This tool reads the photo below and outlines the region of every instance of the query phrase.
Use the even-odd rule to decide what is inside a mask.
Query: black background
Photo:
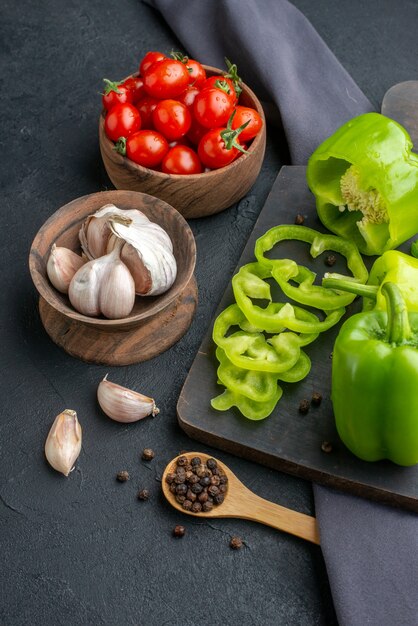
[[[320,549],[274,530],[238,520],[195,521],[178,514],[163,501],[158,480],[167,461],[183,449],[208,451],[224,460],[250,488],[267,498],[306,513],[314,513],[311,484],[207,448],[190,440],[176,424],[176,402],[187,372],[279,168],[288,160],[285,142],[276,129],[269,129],[267,152],[260,176],[252,190],[239,204],[214,217],[191,221],[198,248],[197,275],[200,304],[189,332],[176,346],[153,361],[124,368],[106,368],[82,363],[65,354],[48,339],[38,318],[36,293],[29,275],[27,261],[31,241],[47,217],[62,205],[81,195],[112,188],[102,165],[98,146],[97,127],[103,77],[118,79],[136,70],[141,55],[152,48],[168,52],[181,47],[158,13],[137,0],[90,0],[0,1],[1,152],[1,229],[2,245],[1,330],[0,517],[1,533],[1,596],[0,619],[1,624],[142,625],[290,625],[337,624]],[[418,7],[415,0],[339,0],[295,1],[378,109],[385,91],[396,82],[417,78],[418,40]],[[161,410],[159,417],[128,426],[112,423],[96,406],[96,385],[108,370],[110,379],[155,397]],[[43,456],[44,441],[55,416],[66,407],[77,410],[83,429],[83,448],[75,470],[67,480],[48,467]],[[240,551],[229,550],[229,539],[234,533],[242,537],[247,545]],[[148,445],[156,450],[155,460],[145,465],[139,454]],[[171,530],[177,522],[188,527],[184,539],[172,539]],[[138,487],[147,487],[153,492],[149,503],[136,500]],[[131,481],[117,484],[115,474],[124,468],[131,473]]]

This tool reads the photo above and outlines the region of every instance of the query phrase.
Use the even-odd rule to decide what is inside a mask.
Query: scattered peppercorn
[[[331,267],[336,264],[337,259],[335,255],[329,254],[331,255],[327,255],[325,262],[326,265]]]
[[[303,225],[305,220],[304,216],[301,214],[297,214],[295,218],[295,224],[298,225]]]
[[[321,445],[321,450],[325,453],[331,453],[333,448],[331,443],[327,441],[323,441]]]
[[[184,526],[180,525],[176,525],[173,530],[172,533],[174,537],[183,537],[185,534],[186,530]]]
[[[299,407],[299,412],[304,415],[308,413],[310,405],[310,404],[309,400],[305,399],[304,399],[300,402]]]
[[[144,501],[148,500],[150,496],[150,493],[148,489],[143,489],[139,491],[137,495],[138,499]]]
[[[150,448],[145,448],[142,453],[142,459],[146,461],[151,461],[155,456],[155,452]]]
[[[322,399],[322,395],[318,392],[313,392],[311,400],[311,404],[315,406],[319,406],[321,403]]]
[[[119,482],[124,482],[128,481],[130,477],[128,472],[126,471],[121,471],[117,473],[116,478]]]
[[[231,549],[237,550],[241,548],[243,546],[243,542],[241,538],[237,536],[233,536],[230,541],[230,545]]]

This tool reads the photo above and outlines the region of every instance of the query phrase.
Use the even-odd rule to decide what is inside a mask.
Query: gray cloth
[[[218,67],[224,67],[225,55],[238,64],[241,77],[253,88],[261,99],[272,101],[278,108],[293,164],[304,164],[317,145],[348,119],[374,108],[303,15],[285,0],[181,0],[145,0],[158,9],[190,55]],[[320,529],[322,550],[326,564],[337,615],[342,626],[418,626],[418,517],[413,514],[376,504],[314,485],[316,512]]]
[[[216,67],[225,67],[224,56],[229,58],[238,65],[241,78],[253,88],[260,99],[274,102],[279,110],[293,165],[305,164],[310,154],[325,138],[350,118],[373,109],[372,105],[303,15],[293,6],[282,0],[187,0],[180,2],[173,0],[147,0],[148,4],[159,9],[190,55]]]

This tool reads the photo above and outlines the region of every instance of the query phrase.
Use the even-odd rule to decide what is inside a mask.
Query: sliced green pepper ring
[[[248,419],[256,421],[264,419],[271,414],[282,395],[283,391],[281,387],[277,385],[277,390],[273,398],[265,402],[257,402],[243,395],[227,389],[221,394],[211,400],[211,406],[215,409],[221,411],[229,410],[232,406],[236,406],[241,413]]]
[[[300,350],[301,340],[297,334],[290,332],[283,332],[267,340],[261,332],[247,332],[240,330],[226,337],[230,328],[234,326],[241,327],[241,323],[245,323],[246,318],[236,303],[226,308],[215,320],[213,331],[213,340],[220,347],[224,349],[226,354],[233,364],[246,369],[279,373],[285,372],[294,366],[300,357]]]
[[[217,372],[220,383],[232,391],[243,395],[257,402],[264,402],[268,401],[275,396],[277,389],[277,380],[282,380],[285,382],[297,382],[306,377],[310,370],[311,364],[309,357],[302,350],[296,364],[287,372],[279,373],[262,372],[245,369],[235,366],[228,358],[224,350],[218,347],[216,351],[216,357],[220,363]]]
[[[316,277],[315,273],[289,259],[269,259],[264,256],[265,252],[272,249],[279,242],[285,240],[298,240],[311,244],[310,253],[314,259],[324,251],[331,250],[337,252],[346,258],[348,268],[358,282],[363,284],[367,281],[368,273],[356,245],[350,241],[334,235],[323,234],[308,227],[295,225],[279,225],[271,229],[257,240],[255,247],[255,255],[260,264],[269,269],[284,293],[290,298],[297,302],[327,311],[339,309],[348,305],[354,300],[355,294],[343,293],[313,284]],[[298,283],[298,287],[291,285],[290,281]]]
[[[270,333],[278,333],[285,329],[306,335],[306,341],[300,345],[306,345],[316,339],[319,333],[327,330],[337,323],[345,313],[345,307],[326,312],[326,318],[321,322],[314,313],[288,303],[272,302],[270,286],[264,279],[271,277],[271,269],[264,266],[258,262],[254,262],[241,267],[238,273],[231,279],[235,298],[239,306],[254,329],[258,328]],[[270,300],[269,304],[264,308],[252,302],[252,298]],[[249,330],[246,326],[243,330]]]

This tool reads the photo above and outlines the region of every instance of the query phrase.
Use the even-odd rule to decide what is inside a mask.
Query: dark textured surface
[[[52,212],[75,197],[111,187],[100,161],[97,134],[101,77],[118,78],[134,70],[141,55],[151,48],[169,51],[178,44],[157,13],[136,0],[112,3],[107,0],[14,3],[4,0],[0,6],[2,105],[2,231],[1,366],[2,372],[0,522],[2,560],[0,622],[5,625],[116,624],[188,625],[239,624],[336,625],[324,564],[319,548],[267,528],[235,520],[206,523],[182,518],[163,501],[157,480],[166,462],[183,449],[200,448],[177,427],[175,409],[180,389],[199,345],[281,164],[288,158],[278,131],[270,132],[265,161],[258,182],[244,200],[224,213],[192,223],[198,249],[197,275],[200,303],[190,331],[175,347],[152,362],[111,370],[110,379],[157,397],[161,413],[157,418],[126,427],[109,421],[97,407],[94,390],[107,368],[87,365],[71,358],[50,342],[39,321],[36,294],[29,277],[26,258],[35,233]],[[417,53],[417,6],[414,0],[322,1],[298,0],[294,2],[307,16],[377,108],[386,89],[396,82],[415,78]],[[218,455],[256,493],[306,513],[313,513],[310,484],[218,452]],[[43,445],[54,416],[64,408],[77,409],[84,434],[83,449],[75,470],[67,480],[49,468],[43,458]],[[239,534],[247,546],[236,553],[228,548],[230,534]],[[154,447],[157,457],[147,465],[139,460],[144,446]],[[188,528],[184,539],[172,539],[171,528],[180,522]],[[138,487],[147,487],[153,492],[148,503],[135,500]],[[114,475],[123,468],[132,474],[129,483],[117,483]]]

